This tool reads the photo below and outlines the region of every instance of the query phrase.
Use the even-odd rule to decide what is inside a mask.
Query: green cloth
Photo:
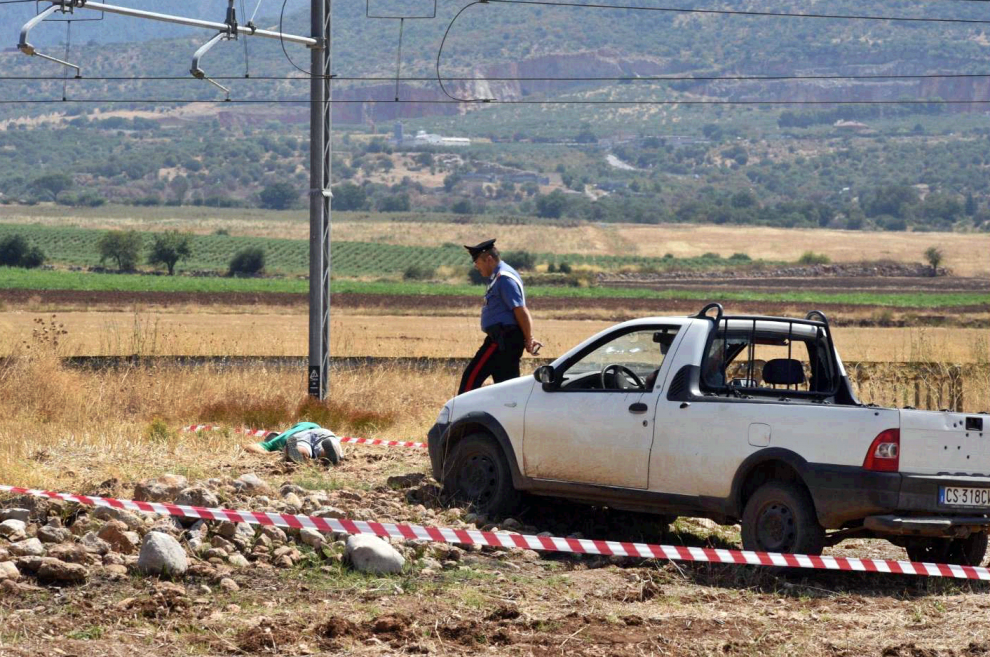
[[[286,431],[271,439],[260,443],[265,450],[269,452],[279,451],[283,449],[286,443],[287,439],[293,435],[302,431],[313,429],[319,429],[320,425],[310,422],[300,422],[295,425]]]

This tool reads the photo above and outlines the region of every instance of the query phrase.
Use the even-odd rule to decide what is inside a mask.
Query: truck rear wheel
[[[824,548],[825,531],[818,522],[813,503],[807,491],[802,487],[792,482],[772,481],[761,486],[747,501],[742,518],[742,541],[745,549],[754,551],[818,555]]]
[[[916,562],[941,563],[970,566],[980,566],[984,559],[988,545],[988,532],[977,532],[963,539],[929,538],[910,539],[905,547],[910,560]]]
[[[454,448],[445,464],[443,481],[445,493],[459,502],[471,504],[475,510],[481,513],[499,516],[511,513],[518,507],[520,497],[513,485],[510,467],[501,448],[491,436],[483,433],[477,433],[465,437]]]

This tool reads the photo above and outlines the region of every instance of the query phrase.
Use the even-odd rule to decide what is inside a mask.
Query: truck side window
[[[561,390],[586,390],[631,391],[652,389],[664,358],[677,332],[677,327],[664,328],[651,327],[625,333],[595,347],[570,365],[562,374]]]
[[[783,324],[782,328],[762,326],[755,330],[730,330],[727,337],[722,330],[711,340],[701,367],[701,385],[706,391],[729,395],[744,391],[748,394],[768,394],[785,395],[789,392],[827,392],[832,389],[834,368],[828,343],[823,334],[806,327],[796,328]]]

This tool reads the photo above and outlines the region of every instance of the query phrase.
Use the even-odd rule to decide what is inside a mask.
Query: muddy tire
[[[824,547],[825,531],[818,522],[813,503],[807,491],[799,485],[789,482],[770,482],[760,487],[747,501],[742,518],[742,538],[744,549],[755,551],[819,555]]]
[[[916,562],[941,563],[970,566],[981,566],[986,554],[988,545],[988,532],[980,532],[963,539],[920,538],[909,540],[905,547],[910,560]]]
[[[474,511],[493,516],[505,516],[515,511],[519,505],[520,495],[513,485],[510,467],[502,450],[493,437],[483,433],[468,435],[456,445],[445,463],[443,480],[445,494],[452,500],[471,505]]]

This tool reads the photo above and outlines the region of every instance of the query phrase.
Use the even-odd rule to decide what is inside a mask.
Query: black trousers
[[[521,330],[517,327],[503,332],[501,341],[494,340],[490,335],[485,340],[463,373],[458,391],[458,395],[480,387],[490,375],[496,384],[520,376],[520,362],[525,346],[525,339]]]

